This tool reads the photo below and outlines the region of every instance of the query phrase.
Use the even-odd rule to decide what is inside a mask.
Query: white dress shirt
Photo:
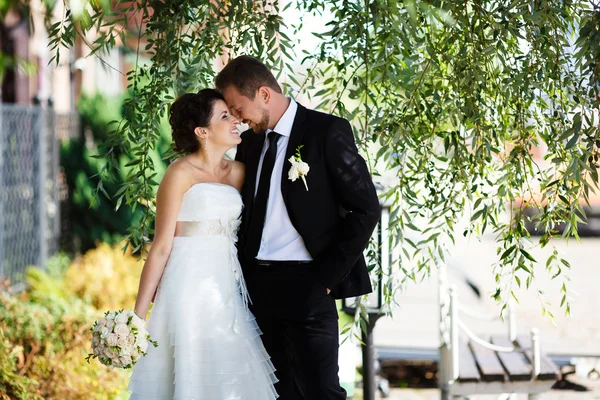
[[[271,176],[271,181],[264,227],[258,253],[256,258],[260,260],[279,261],[309,261],[313,259],[305,246],[303,239],[291,223],[281,191],[281,182],[283,170],[286,162],[285,158],[288,144],[294,120],[298,107],[297,103],[292,98],[287,109],[278,122],[273,130],[280,135],[277,144],[277,151],[275,163]],[[269,145],[269,140],[265,139],[258,167],[257,177],[260,177],[264,157]],[[255,195],[258,188],[259,179],[256,180]],[[267,135],[271,130],[267,129]]]

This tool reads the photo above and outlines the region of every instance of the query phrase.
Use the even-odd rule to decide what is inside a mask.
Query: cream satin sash
[[[205,236],[222,235],[226,234],[226,228],[222,224],[220,220],[207,220],[205,221],[177,221],[176,227],[175,236],[184,237]]]

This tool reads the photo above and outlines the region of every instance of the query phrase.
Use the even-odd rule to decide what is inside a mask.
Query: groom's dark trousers
[[[280,382],[275,385],[281,400],[304,399],[333,399],[346,400],[346,392],[339,386],[338,371],[338,316],[334,297],[326,293],[326,289],[319,281],[314,263],[294,263],[279,262],[254,264],[248,268],[254,271],[248,274],[247,284],[253,303],[251,308],[263,333],[261,338],[277,369],[276,375]]]
[[[246,164],[246,176],[242,194],[244,205],[241,228],[238,233],[238,250],[252,303],[251,308],[263,333],[262,340],[277,370],[276,375],[280,381],[275,387],[282,400],[345,400],[345,391],[340,387],[338,375],[338,356],[339,336],[335,299],[358,296],[372,291],[370,280],[363,252],[379,219],[380,207],[376,191],[364,159],[359,155],[350,124],[344,119],[307,109],[299,104],[286,150],[280,189],[290,221],[302,239],[313,260],[309,262],[279,261],[259,261],[244,254],[247,243],[258,243],[249,226],[253,208],[264,206],[264,198],[255,197],[258,167],[266,135],[248,131],[242,134],[242,143],[238,146],[236,159]],[[288,160],[298,152],[311,169],[306,176],[306,187],[301,179],[293,181],[288,178],[291,164]],[[326,288],[332,289],[330,294],[326,294]]]

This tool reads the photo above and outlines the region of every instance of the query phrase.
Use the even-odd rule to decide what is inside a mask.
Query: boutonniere
[[[289,161],[292,165],[289,171],[288,178],[290,180],[293,182],[300,178],[303,182],[307,191],[308,191],[307,183],[305,178],[308,173],[310,169],[308,164],[302,160],[300,151],[303,146],[303,144],[296,149],[296,155],[289,158],[288,162]]]

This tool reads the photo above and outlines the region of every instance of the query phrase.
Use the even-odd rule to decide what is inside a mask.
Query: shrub
[[[34,400],[43,399],[73,400],[82,398],[96,400],[127,398],[126,387],[130,371],[111,370],[97,362],[86,363],[85,357],[91,350],[91,324],[108,309],[131,307],[134,301],[141,266],[135,257],[124,253],[117,247],[102,245],[72,262],[64,255],[60,255],[49,262],[46,270],[31,268],[27,270],[28,291],[17,295],[0,291],[0,399]]]
[[[23,354],[23,348],[20,346],[14,346],[10,341],[5,338],[3,329],[0,329],[0,399],[5,400],[17,399],[30,400],[43,400],[40,396],[32,392],[32,388],[36,387],[38,382],[25,376],[18,374],[18,363],[22,363],[24,359]],[[0,308],[3,303],[3,299],[0,299]]]
[[[65,274],[65,278],[68,283],[66,290],[80,298],[84,299],[98,309],[102,311],[113,310],[123,308],[133,308],[138,287],[142,264],[136,257],[132,256],[129,247],[125,255],[121,248],[102,243],[98,248],[89,251],[83,256],[77,258],[70,266]]]

